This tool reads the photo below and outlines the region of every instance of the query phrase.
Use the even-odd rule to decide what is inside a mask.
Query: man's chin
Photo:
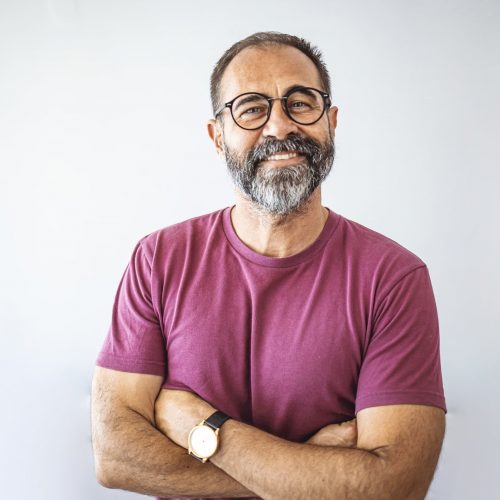
[[[303,196],[294,203],[289,203],[289,200],[283,201],[270,200],[266,200],[256,197],[251,194],[242,193],[244,197],[251,206],[254,212],[266,217],[275,220],[283,220],[283,222],[289,218],[292,217],[305,214],[312,199],[312,193]]]

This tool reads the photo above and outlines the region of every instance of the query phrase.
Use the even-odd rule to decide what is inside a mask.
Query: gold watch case
[[[219,442],[219,429],[215,430],[203,421],[191,429],[188,438],[188,450],[189,454],[200,460],[204,463],[212,456],[214,455],[217,450]]]

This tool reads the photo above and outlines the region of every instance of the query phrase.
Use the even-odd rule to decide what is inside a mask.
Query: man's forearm
[[[210,460],[242,484],[265,499],[301,499],[305,498],[326,499],[336,498],[343,499],[381,499],[414,498],[406,485],[391,472],[385,460],[372,452],[360,449],[317,446],[290,442],[243,423],[230,419],[221,428],[221,447]]]
[[[148,495],[168,497],[247,497],[256,496],[253,492],[247,489],[220,469],[208,462],[204,464],[189,456],[186,450],[176,445],[141,415],[131,410],[122,410],[119,415],[114,414],[107,422],[96,420],[93,426],[93,437],[98,478],[104,486],[132,491]]]

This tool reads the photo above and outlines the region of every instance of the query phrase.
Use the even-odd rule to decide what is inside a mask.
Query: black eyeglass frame
[[[286,115],[293,121],[298,124],[308,126],[318,122],[323,116],[326,110],[330,107],[331,103],[330,95],[328,93],[312,87],[305,87],[300,86],[291,88],[283,97],[270,97],[264,94],[257,92],[246,92],[237,96],[220,107],[215,113],[214,118],[217,119],[218,115],[226,108],[230,109],[232,118],[236,125],[245,130],[257,130],[265,126],[269,119],[272,111],[273,101],[277,100],[281,100],[282,107]],[[266,99],[269,103],[267,117],[263,124],[254,128],[246,128],[240,125],[236,120],[233,113],[233,105],[235,101],[245,95],[258,95]],[[298,121],[291,116],[287,105],[287,101],[290,95],[301,90],[313,90],[319,93],[323,99],[323,109],[321,114],[315,121],[306,124]]]

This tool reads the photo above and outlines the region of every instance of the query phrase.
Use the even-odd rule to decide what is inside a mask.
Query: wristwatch
[[[204,463],[216,453],[219,443],[219,430],[223,423],[230,418],[229,416],[220,411],[217,411],[205,420],[191,429],[188,438],[188,450],[189,454]]]

